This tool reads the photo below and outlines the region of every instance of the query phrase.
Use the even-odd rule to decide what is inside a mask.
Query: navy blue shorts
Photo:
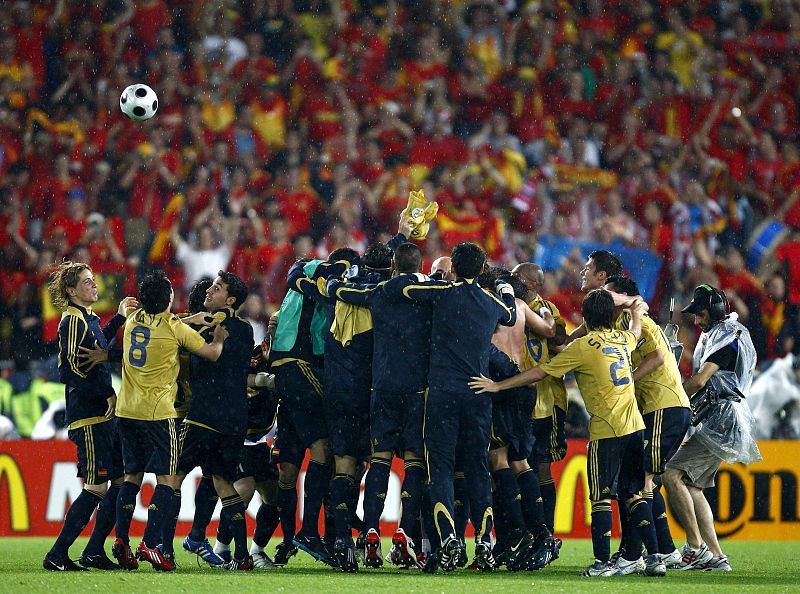
[[[278,470],[276,464],[272,463],[270,447],[266,442],[250,445],[245,444],[241,447],[240,454],[240,462],[238,467],[236,480],[249,477],[253,477],[256,483],[265,482],[271,480],[277,480],[278,476]]]
[[[305,451],[315,442],[328,436],[323,404],[322,391],[319,375],[309,364],[301,361],[291,361],[272,368],[276,378],[275,383],[280,402],[278,413],[278,425],[275,448],[278,461],[300,466],[305,455]]]
[[[643,415],[645,425],[644,436],[644,465],[646,472],[654,474],[662,474],[667,463],[673,456],[682,443],[691,420],[691,412],[689,408],[683,407],[670,407]]]
[[[508,447],[508,460],[513,461],[527,460],[533,451],[534,439],[530,418],[535,401],[535,390],[527,387],[507,391],[505,397],[492,399],[492,431],[490,445],[491,450]]]
[[[565,431],[565,422],[566,412],[557,406],[553,406],[553,416],[537,419],[531,419],[530,423],[535,441],[532,455],[529,459],[530,467],[535,467],[542,463],[550,463],[562,460],[566,454],[567,448],[567,443]]]
[[[423,426],[425,402],[425,391],[406,393],[395,393],[377,390],[373,390],[371,399],[370,420],[370,435],[372,452],[385,452],[389,451],[398,453],[409,452],[422,456],[424,451],[423,442]]]
[[[643,433],[641,430],[625,436],[601,439],[589,441],[587,464],[590,501],[599,501],[605,499],[617,499],[624,502],[633,496],[644,488],[644,466],[642,453],[643,445]]]
[[[176,419],[150,420],[149,421],[124,418],[117,418],[117,427],[121,441],[124,466],[125,473],[134,474],[145,472],[151,472],[157,475],[177,475],[179,450],[178,428],[180,421]]]
[[[118,432],[116,428],[116,419],[69,430],[68,435],[70,439],[77,446],[78,476],[84,479],[87,485],[96,485],[123,476],[123,469],[122,450]]]
[[[197,467],[202,467],[204,474],[221,477],[232,484],[237,478],[241,450],[244,438],[240,435],[227,435],[193,423],[184,421],[180,431],[180,450],[178,467],[181,472],[187,474]]]
[[[335,456],[349,456],[363,461],[370,455],[370,390],[366,388],[347,392],[333,390],[325,392],[324,401],[325,414],[331,450]]]

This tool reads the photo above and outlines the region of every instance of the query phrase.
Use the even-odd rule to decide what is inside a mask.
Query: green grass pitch
[[[724,547],[734,568],[732,574],[670,571],[664,579],[629,576],[614,578],[582,578],[576,574],[591,561],[591,542],[587,540],[565,541],[560,559],[543,571],[513,573],[502,570],[489,574],[458,570],[450,574],[425,575],[420,572],[393,569],[363,570],[356,575],[338,573],[300,552],[285,568],[275,570],[233,573],[221,572],[197,566],[196,557],[180,550],[180,541],[176,541],[178,571],[168,574],[156,573],[147,563],[135,572],[111,572],[51,573],[42,569],[42,559],[53,540],[40,538],[0,538],[0,592],[103,592],[107,593],[208,592],[231,594],[250,592],[313,592],[320,594],[327,592],[437,592],[511,593],[537,590],[549,593],[604,592],[616,593],[671,592],[689,593],[726,592],[800,592],[800,575],[796,561],[800,555],[800,542],[725,542]],[[71,555],[76,559],[86,541],[82,539],[71,548]],[[277,541],[273,540],[267,552],[273,553]],[[388,551],[389,543],[384,540],[384,551]]]

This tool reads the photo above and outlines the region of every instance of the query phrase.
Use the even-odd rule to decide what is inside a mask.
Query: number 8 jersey
[[[573,370],[587,410],[590,416],[589,431],[591,440],[625,436],[645,428],[635,397],[630,354],[636,347],[637,342],[633,332],[605,329],[590,331],[587,335],[572,342],[549,362],[541,366],[541,370],[551,376],[561,377]]]
[[[179,370],[179,351],[181,347],[193,352],[203,347],[205,341],[200,334],[182,322],[177,315],[167,312],[148,314],[141,308],[128,315],[124,329],[122,383],[116,406],[116,417],[144,420],[158,420],[180,417],[174,406],[177,392],[177,378]]]

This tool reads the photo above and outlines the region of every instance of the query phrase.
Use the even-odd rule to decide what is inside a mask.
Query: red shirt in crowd
[[[775,256],[777,261],[785,263],[788,273],[788,280],[787,278],[789,302],[792,304],[800,304],[800,241],[791,241],[781,245],[776,249]]]

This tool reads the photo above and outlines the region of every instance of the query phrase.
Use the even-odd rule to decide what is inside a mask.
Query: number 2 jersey
[[[655,351],[660,351],[663,357],[663,363],[646,376],[636,380],[635,385],[636,396],[641,413],[645,415],[661,409],[676,407],[690,407],[689,400],[682,386],[682,378],[674,355],[668,340],[657,323],[648,316],[642,316],[641,320],[642,332],[636,348],[631,353],[633,368],[638,367],[649,354]],[[631,315],[625,311],[615,322],[615,326],[619,329],[628,327]]]
[[[572,342],[549,362],[539,367],[547,374],[556,377],[561,377],[573,370],[590,419],[589,432],[591,440],[624,436],[646,428],[636,403],[630,358],[630,354],[636,347],[636,339],[633,332],[605,329],[590,331],[587,335]]]
[[[191,352],[201,349],[206,342],[200,334],[182,322],[177,315],[170,313],[148,314],[141,308],[129,315],[124,328],[122,363],[122,384],[116,407],[116,417],[144,420],[158,420],[180,417],[174,406],[178,388],[177,379],[179,368],[179,348],[184,348]]]

